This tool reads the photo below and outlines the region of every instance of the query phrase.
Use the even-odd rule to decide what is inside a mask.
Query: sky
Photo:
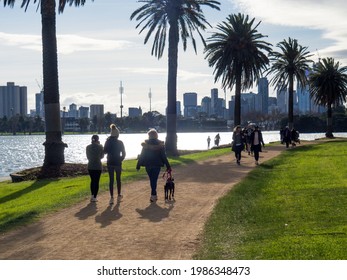
[[[62,107],[75,103],[79,107],[94,104],[105,104],[105,111],[120,114],[120,96],[119,89],[121,81],[124,88],[123,99],[123,116],[127,115],[128,107],[141,107],[144,113],[150,110],[149,92],[152,92],[151,109],[164,114],[167,102],[167,49],[161,60],[151,55],[152,39],[145,46],[144,41],[146,30],[140,35],[136,20],[130,21],[130,14],[143,4],[133,0],[87,0],[83,7],[66,7],[64,13],[57,15],[58,60],[59,74],[60,103]],[[332,57],[343,65],[347,65],[347,5],[341,0],[221,0],[220,11],[204,7],[205,19],[213,26],[203,33],[205,39],[211,36],[216,26],[226,20],[228,15],[241,12],[260,22],[257,31],[267,36],[266,40],[272,44],[275,50],[277,43],[290,37],[296,39],[312,53],[312,59]],[[22,0],[17,0],[13,8],[3,6],[4,0],[0,0],[0,85],[12,82],[28,88],[28,109],[35,109],[35,95],[42,87],[41,17],[36,4],[30,4],[26,12],[20,6]],[[233,91],[222,89],[219,81],[215,82],[213,71],[205,57],[202,44],[198,42],[197,55],[190,43],[184,53],[181,43],[179,47],[177,93],[177,99],[183,103],[183,93],[188,92],[197,92],[199,105],[203,96],[210,96],[211,88],[218,88],[220,97],[230,100]],[[271,86],[269,96],[275,96],[275,92]],[[200,41],[199,37],[196,33],[195,40]],[[248,91],[257,92],[255,87]]]

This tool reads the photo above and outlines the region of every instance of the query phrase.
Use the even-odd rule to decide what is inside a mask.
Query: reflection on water
[[[28,136],[19,135],[17,136],[0,136],[0,177],[7,177],[10,173],[28,168],[42,165],[44,158],[44,148],[43,144],[45,140],[45,135],[34,135]],[[69,145],[65,152],[65,158],[66,162],[75,163],[87,163],[85,151],[86,146],[90,143],[91,135],[63,135],[63,141]],[[211,136],[211,148],[213,145],[214,136],[218,133],[210,132],[204,133],[178,133],[178,141],[177,145],[179,150],[202,150],[207,149],[207,137]],[[146,133],[141,134],[121,134],[119,138],[124,142],[127,155],[125,159],[131,159],[136,158],[141,151],[141,142],[148,138]],[[264,131],[263,135],[265,143],[279,141],[279,131]],[[313,140],[319,138],[324,137],[324,133],[313,133],[309,134],[301,134],[300,137],[303,140]],[[232,132],[221,132],[220,145],[231,143]],[[105,133],[100,135],[100,141],[103,145],[108,137]],[[333,133],[337,137],[347,137],[347,133]],[[165,140],[166,133],[159,133],[159,139]],[[106,161],[105,157],[102,161]]]

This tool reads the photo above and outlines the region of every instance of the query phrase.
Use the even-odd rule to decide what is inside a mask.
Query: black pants
[[[116,173],[116,176],[117,192],[119,196],[121,193],[121,175],[122,167],[120,166],[114,166],[108,165],[109,181],[109,186],[110,196],[113,197],[114,191],[114,173]]]
[[[91,191],[91,194],[95,197],[97,196],[99,188],[99,183],[101,174],[101,170],[90,170],[88,169],[89,174],[91,179],[90,187]]]
[[[259,153],[261,150],[261,145],[259,144],[257,145],[253,145],[252,150],[253,148],[254,157],[257,162],[259,159]]]

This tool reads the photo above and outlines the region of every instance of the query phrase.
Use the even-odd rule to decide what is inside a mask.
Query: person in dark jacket
[[[255,160],[255,164],[258,165],[259,156],[259,152],[263,151],[262,150],[262,145],[264,148],[265,144],[264,143],[262,134],[258,126],[255,126],[255,128],[253,132],[251,134],[250,139],[251,147],[251,151],[253,151]]]
[[[166,155],[165,150],[165,146],[163,141],[158,140],[158,132],[154,129],[148,130],[148,140],[142,143],[142,150],[137,163],[136,169],[140,170],[141,165],[145,167],[150,181],[151,191],[150,202],[154,202],[157,201],[157,182],[161,168],[165,165],[167,169],[167,172],[171,172],[171,168]]]
[[[113,189],[114,183],[114,173],[116,173],[117,194],[118,194],[117,198],[119,202],[123,196],[121,190],[121,180],[122,162],[126,155],[125,149],[124,145],[122,141],[118,140],[119,135],[119,131],[115,124],[111,124],[110,129],[111,127],[111,136],[107,138],[104,147],[104,153],[107,154],[107,166],[109,175],[109,179],[110,205],[114,204],[114,193]]]
[[[86,148],[86,154],[88,161],[88,165],[87,165],[89,176],[90,174],[91,181],[90,185],[91,195],[91,202],[97,202],[97,196],[99,189],[99,183],[102,170],[102,165],[101,160],[104,156],[103,150],[103,146],[100,144],[98,135],[93,135],[91,139],[91,144],[89,144]]]
[[[245,141],[243,133],[240,125],[237,125],[234,129],[232,137],[233,142],[232,146],[232,150],[234,151],[237,164],[240,165],[241,158],[241,154],[244,149]]]

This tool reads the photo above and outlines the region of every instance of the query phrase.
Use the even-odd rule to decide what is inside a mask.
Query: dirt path
[[[254,159],[244,153],[241,166],[236,165],[234,155],[230,154],[175,168],[174,172],[176,184],[176,201],[172,203],[165,203],[163,196],[163,181],[159,178],[158,191],[159,199],[157,203],[149,203],[150,190],[148,180],[139,181],[124,185],[124,200],[112,207],[108,206],[109,195],[105,192],[100,195],[98,203],[89,203],[88,199],[74,206],[51,215],[36,223],[8,233],[0,237],[0,259],[62,259],[66,260],[77,259],[127,259],[131,260],[142,259],[191,259],[199,243],[199,237],[205,223],[218,199],[226,193],[251,170],[255,168]],[[276,156],[285,149],[284,146],[266,147],[260,157],[260,163]]]

